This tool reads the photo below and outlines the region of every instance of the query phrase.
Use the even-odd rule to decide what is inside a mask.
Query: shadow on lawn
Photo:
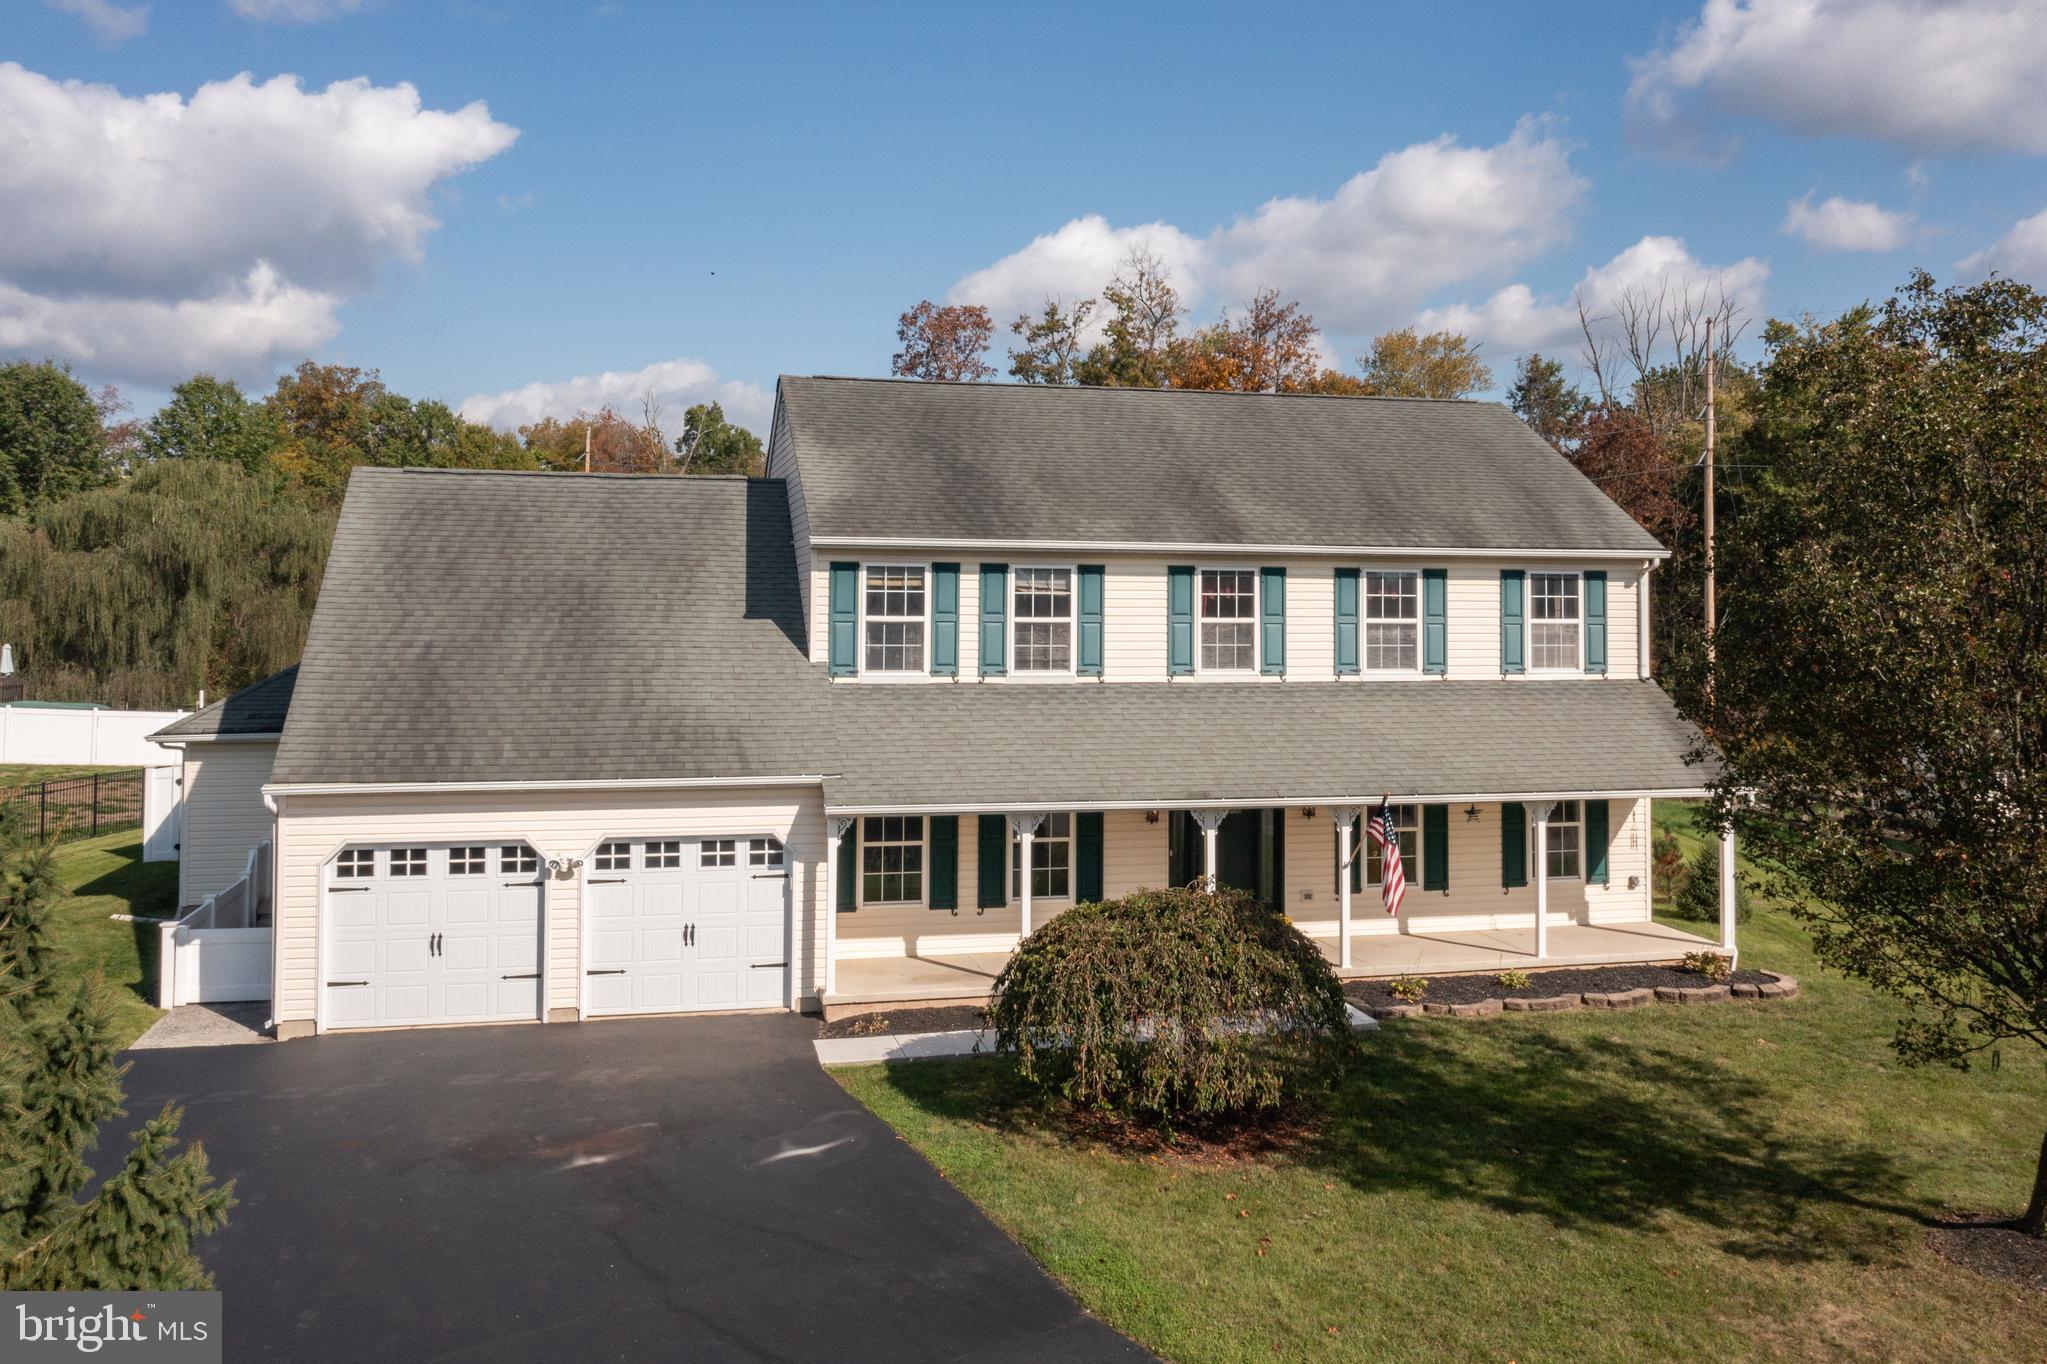
[[[115,867],[70,890],[73,897],[110,897],[126,902],[126,912],[139,916],[157,916],[128,924],[134,939],[138,968],[136,980],[108,982],[126,989],[145,1004],[155,1005],[160,938],[159,921],[173,916],[176,906],[178,862],[170,861],[152,863],[143,861],[143,845],[140,840],[109,847],[104,852],[120,860]]]
[[[1873,1147],[1804,1135],[1784,1111],[1782,1097],[1705,1059],[1628,1041],[1561,1037],[1529,1028],[1504,1029],[1483,1043],[1410,1023],[1374,1035],[1336,1095],[1320,1137],[1283,1160],[1314,1166],[1367,1194],[1407,1191],[1548,1219],[1562,1227],[1648,1229],[1671,1217],[1726,1234],[1721,1249],[1742,1257],[1790,1263],[1823,1260],[1871,1263],[1900,1259],[1925,1214],[1902,1198],[1903,1174],[1891,1156]],[[1006,1060],[892,1064],[889,1079],[900,1095],[935,1116],[1072,1141],[1072,1132],[1056,1110],[1025,1087]]]

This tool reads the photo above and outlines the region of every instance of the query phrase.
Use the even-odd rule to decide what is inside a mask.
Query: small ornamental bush
[[[1732,966],[1726,957],[1716,952],[1706,951],[1695,951],[1684,955],[1681,968],[1716,982],[1725,981],[1732,976]]]
[[[1719,892],[1720,844],[1717,838],[1711,838],[1695,853],[1675,898],[1675,911],[1682,917],[1716,922],[1719,915]],[[1736,919],[1739,924],[1748,922],[1752,911],[1749,889],[1738,873],[1735,880],[1736,900]]]
[[[1423,999],[1429,983],[1427,979],[1410,975],[1404,975],[1393,980],[1387,987],[1390,994],[1406,1003],[1418,1003]]]
[[[1517,969],[1511,969],[1499,973],[1495,978],[1497,983],[1502,989],[1515,990],[1528,988],[1531,983],[1528,973]]]
[[[998,1051],[1015,1054],[1023,1077],[1080,1105],[1157,1119],[1230,1115],[1271,1108],[1328,1084],[1356,1046],[1341,989],[1326,957],[1296,929],[1243,892],[1190,889],[1141,890],[1114,902],[1075,905],[1026,938],[998,980],[990,1016]]]

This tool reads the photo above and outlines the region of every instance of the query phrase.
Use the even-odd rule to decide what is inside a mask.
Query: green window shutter
[[[1524,672],[1524,598],[1525,572],[1519,569],[1501,570],[1501,621],[1500,630],[1501,670],[1503,674]]]
[[[931,649],[931,673],[937,676],[956,676],[958,669],[958,625],[960,564],[954,563],[935,563],[932,567],[932,607],[933,629]]]
[[[1100,565],[1080,565],[1079,570],[1079,641],[1077,668],[1078,675],[1100,677],[1104,672],[1104,622],[1105,568]]]
[[[980,675],[985,676],[1004,676],[1006,671],[1007,566],[1002,564],[983,563],[980,567]]]
[[[928,877],[928,908],[935,910],[954,910],[958,904],[957,873],[958,817],[950,815],[930,817],[928,823],[930,865]]]
[[[1443,569],[1423,569],[1422,576],[1422,670],[1425,674],[1442,675],[1446,673],[1447,661],[1447,572]]]
[[[1609,803],[1604,800],[1584,802],[1584,830],[1586,842],[1586,883],[1610,884],[1608,848],[1609,842]]]
[[[1264,567],[1260,571],[1261,655],[1261,672],[1266,675],[1283,675],[1286,670],[1286,571],[1284,567]]]
[[[1607,670],[1607,573],[1602,571],[1587,571],[1583,576],[1583,597],[1585,640],[1584,645],[1585,672],[1604,674]]]
[[[984,814],[979,817],[977,847],[978,875],[978,906],[983,909],[1001,907],[1008,903],[1009,842],[1006,817],[998,814]]]
[[[852,676],[858,672],[858,564],[848,562],[832,562],[829,572],[829,631],[828,638],[829,672],[830,676]]]
[[[1359,628],[1360,572],[1357,568],[1339,568],[1335,569],[1335,672],[1339,675],[1356,675],[1360,669]]]
[[[1104,815],[1100,812],[1081,812],[1074,816],[1075,902],[1100,902],[1104,888]]]
[[[1422,807],[1421,833],[1423,870],[1422,887],[1423,891],[1448,891],[1448,806],[1443,804],[1429,804]]]
[[[836,911],[843,913],[853,912],[857,906],[858,822],[857,818],[841,840],[839,864],[837,868]]]
[[[1168,675],[1185,675],[1194,672],[1195,569],[1191,566],[1169,566],[1167,570],[1169,621],[1168,648]]]
[[[1502,836],[1501,850],[1502,884],[1506,887],[1518,887],[1527,885],[1527,838],[1524,806],[1516,801],[1500,805]]]

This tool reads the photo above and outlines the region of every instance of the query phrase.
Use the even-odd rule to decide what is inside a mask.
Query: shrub
[[[1717,838],[1708,840],[1693,857],[1675,898],[1674,906],[1678,916],[1715,922],[1719,916],[1719,896],[1720,844]],[[1742,877],[1736,874],[1736,918],[1738,923],[1747,923],[1752,910],[1749,890]]]
[[[1652,838],[1652,896],[1660,895],[1667,903],[1675,905],[1689,877],[1679,839],[1667,828],[1655,832]]]
[[[1531,982],[1529,975],[1525,972],[1517,969],[1512,969],[1499,973],[1496,977],[1496,982],[1501,988],[1511,990],[1528,988]]]
[[[1696,951],[1685,954],[1682,960],[1682,969],[1703,976],[1709,980],[1717,982],[1727,980],[1732,974],[1732,966],[1726,957],[1716,952],[1708,951]]]
[[[1406,1003],[1417,1003],[1424,997],[1429,982],[1424,978],[1408,975],[1404,975],[1393,980],[1387,987],[1390,994]]]
[[[1015,1054],[1024,1078],[1079,1104],[1156,1118],[1222,1115],[1269,1108],[1327,1083],[1355,1045],[1341,989],[1325,957],[1299,931],[1240,891],[1141,890],[1114,902],[1076,905],[1026,938],[999,978],[990,1016],[998,1050]]]

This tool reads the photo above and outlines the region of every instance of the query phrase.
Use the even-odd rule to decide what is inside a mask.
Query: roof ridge
[[[660,481],[713,483],[782,482],[779,476],[726,473],[640,472],[597,470],[527,470],[484,468],[454,468],[434,466],[396,466],[358,465],[351,468],[351,474],[423,476],[488,477],[492,476],[525,479]]]
[[[1250,392],[1159,386],[1072,384],[1040,384],[971,380],[934,380],[895,376],[869,376],[818,374],[801,375],[783,374],[778,379],[810,380],[827,382],[890,385],[939,389],[955,388],[1013,392],[1095,392],[1125,394],[1159,394],[1218,398],[1319,399],[1336,401],[1446,404],[1505,409],[1505,404],[1498,400],[1473,397],[1448,398],[1428,396],[1381,394],[1347,394],[1271,391]]]

